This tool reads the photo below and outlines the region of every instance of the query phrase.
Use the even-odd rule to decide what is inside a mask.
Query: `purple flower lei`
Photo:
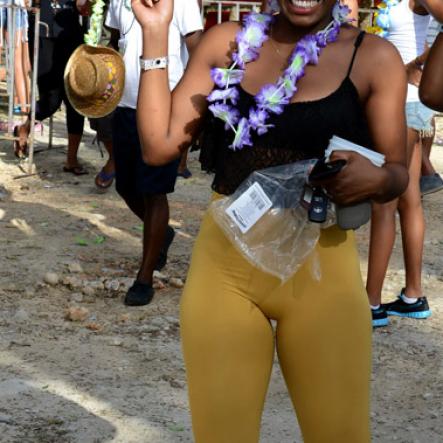
[[[296,83],[305,73],[305,67],[309,64],[317,64],[321,50],[328,44],[337,40],[341,25],[348,22],[349,8],[336,2],[332,14],[333,20],[322,30],[313,35],[306,35],[296,45],[289,59],[289,64],[282,75],[275,84],[266,84],[255,97],[256,106],[249,109],[249,117],[241,117],[239,111],[235,108],[239,95],[238,86],[243,79],[245,72],[245,64],[255,60],[259,57],[259,51],[263,44],[268,38],[268,32],[274,18],[271,14],[255,13],[248,14],[244,20],[244,26],[236,35],[237,49],[232,56],[233,62],[229,68],[212,68],[211,77],[217,88],[206,98],[211,104],[209,109],[215,117],[225,122],[225,129],[234,131],[234,140],[229,147],[234,150],[241,149],[245,146],[252,146],[251,135],[253,131],[260,135],[266,133],[274,125],[266,123],[271,114],[281,114],[297,90]]]

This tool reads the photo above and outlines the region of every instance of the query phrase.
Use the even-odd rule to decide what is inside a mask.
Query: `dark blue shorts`
[[[143,162],[136,122],[136,110],[129,108],[117,107],[113,117],[112,128],[112,136],[116,173],[116,188],[119,194],[124,195],[168,194],[173,192],[177,176],[177,172],[180,159],[175,160],[163,166],[149,166]]]

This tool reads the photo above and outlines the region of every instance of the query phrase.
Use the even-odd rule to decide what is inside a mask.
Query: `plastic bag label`
[[[268,210],[272,207],[272,203],[258,182],[254,182],[251,186],[232,203],[225,211],[228,215],[238,227],[243,234],[247,233]]]

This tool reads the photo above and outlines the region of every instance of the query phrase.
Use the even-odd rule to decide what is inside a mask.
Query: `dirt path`
[[[65,151],[60,147],[35,155],[40,175],[13,180],[20,172],[7,144],[0,147],[0,184],[5,185],[11,195],[0,201],[0,440],[6,443],[105,443],[161,443],[192,442],[184,372],[179,340],[178,310],[180,282],[171,279],[185,279],[190,253],[209,194],[210,177],[200,172],[194,155],[191,160],[193,179],[179,181],[172,203],[171,217],[178,234],[172,248],[169,263],[164,273],[164,289],[159,290],[151,306],[130,310],[122,305],[121,298],[137,269],[140,246],[140,222],[132,216],[114,191],[98,195],[93,186],[93,178],[103,162],[89,135],[79,153],[91,174],[79,178],[61,172]],[[443,266],[442,192],[425,198],[425,206],[428,229],[426,241],[424,275],[425,290],[431,300],[434,316],[427,321],[393,320],[391,327],[374,332],[374,375],[372,411],[374,442],[439,443],[443,441],[443,370],[442,366]],[[263,418],[262,443],[292,443],[301,440],[280,372],[276,364]],[[397,244],[386,284],[386,299],[390,299],[402,287],[401,245]],[[359,233],[363,274],[366,268],[367,228]],[[435,147],[433,156],[436,165],[443,174],[443,148]],[[57,120],[55,145],[64,146],[63,124]],[[81,321],[67,321],[66,312],[71,308],[70,315],[81,317]],[[57,274],[45,277],[54,284],[44,283],[44,277],[49,272]]]

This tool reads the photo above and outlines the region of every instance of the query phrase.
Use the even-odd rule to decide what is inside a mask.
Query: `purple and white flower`
[[[306,64],[318,64],[318,59],[320,51],[320,48],[314,35],[307,35],[298,42],[296,46],[296,50],[305,60]]]
[[[217,118],[225,122],[225,130],[234,129],[234,125],[238,122],[239,118],[239,111],[231,106],[223,103],[216,103],[207,107],[213,114]]]
[[[339,23],[344,23],[349,21],[348,16],[351,11],[351,10],[348,6],[344,5],[339,2],[338,2],[334,5],[333,9],[332,14],[334,21],[338,22]]]
[[[250,132],[251,127],[246,117],[241,118],[235,131],[235,134],[233,142],[230,146],[233,150],[241,149],[245,146],[252,146],[252,142]]]
[[[264,86],[256,96],[256,101],[259,107],[260,108],[271,112],[276,114],[280,114],[284,111],[284,106],[289,103],[289,98],[287,97],[283,88],[273,84],[269,84]]]
[[[232,104],[236,104],[238,100],[239,96],[239,92],[237,88],[233,87],[229,88],[223,89],[216,89],[211,92],[207,98],[208,102],[223,101],[224,103],[228,100],[230,100]]]
[[[221,88],[228,87],[231,85],[238,84],[242,81],[244,74],[244,70],[240,69],[222,68],[212,68],[211,71],[211,78],[217,86]]]

